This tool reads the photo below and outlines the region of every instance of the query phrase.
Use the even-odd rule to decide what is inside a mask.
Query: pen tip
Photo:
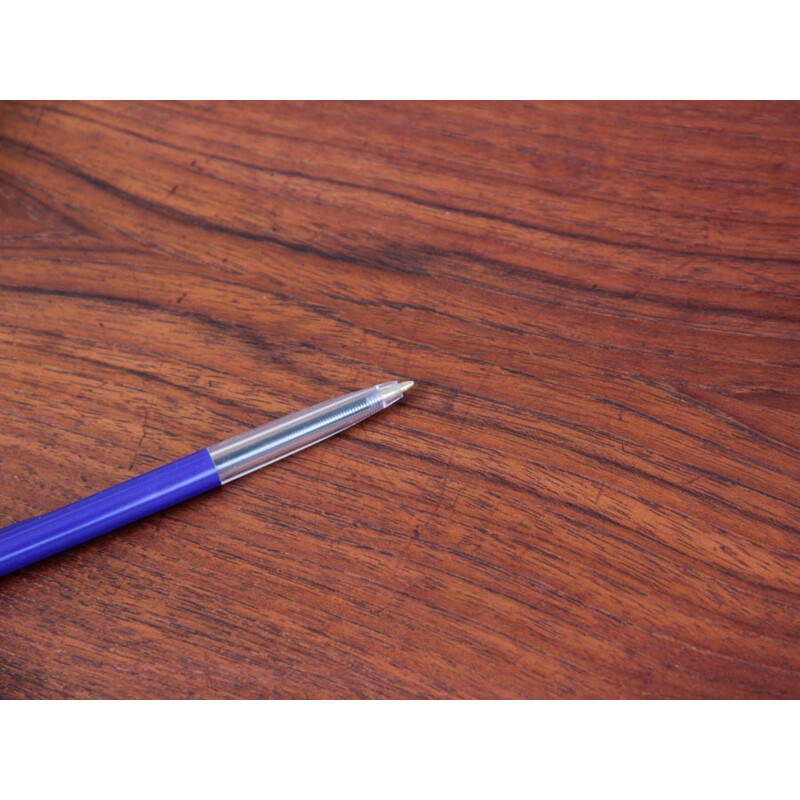
[[[407,380],[399,382],[399,388],[401,392],[405,393],[414,386],[414,381]]]

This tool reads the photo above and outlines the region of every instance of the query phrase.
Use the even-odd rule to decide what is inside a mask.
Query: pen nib
[[[399,382],[399,388],[401,392],[405,393],[414,386],[414,381],[407,380]]]

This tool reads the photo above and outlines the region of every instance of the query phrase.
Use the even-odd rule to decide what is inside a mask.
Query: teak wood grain
[[[407,400],[355,429],[248,478],[0,580],[0,697],[153,697],[318,698],[799,697],[800,680],[800,104],[438,104],[34,103],[0,105],[0,446],[3,474],[0,525],[40,514],[285,413],[389,377],[419,381]]]

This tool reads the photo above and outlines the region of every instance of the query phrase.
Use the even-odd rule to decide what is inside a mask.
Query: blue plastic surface
[[[0,576],[30,564],[221,485],[220,480],[208,450],[204,449],[191,455],[156,469],[111,488],[44,515],[17,523],[0,530]]]

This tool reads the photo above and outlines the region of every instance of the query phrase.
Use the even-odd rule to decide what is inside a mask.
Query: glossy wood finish
[[[225,488],[0,581],[0,696],[16,697],[800,697],[800,271],[800,107],[796,104],[30,104],[0,106],[0,449],[4,469],[0,525],[41,513],[284,413],[390,376],[419,381],[407,401],[340,437]]]

